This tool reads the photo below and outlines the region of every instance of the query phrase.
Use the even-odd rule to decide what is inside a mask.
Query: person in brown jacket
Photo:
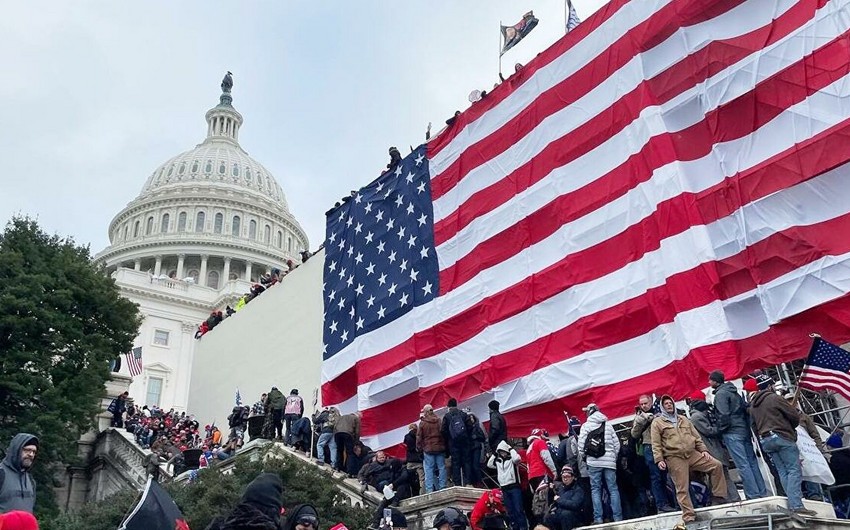
[[[725,500],[727,487],[721,463],[711,456],[693,424],[684,416],[677,413],[674,400],[668,394],[661,397],[662,412],[655,419],[650,427],[654,461],[660,469],[668,472],[676,487],[677,500],[682,509],[682,521],[686,523],[694,521],[696,517],[689,493],[690,471],[706,472],[710,476],[712,488],[712,504],[722,504]]]
[[[425,472],[425,492],[429,493],[446,487],[447,482],[445,461],[446,443],[442,433],[441,419],[434,413],[432,405],[427,404],[422,409],[421,418],[417,432],[417,449],[423,452],[423,460]]]
[[[360,411],[353,413],[340,416],[336,421],[334,427],[334,435],[337,446],[338,455],[337,462],[339,466],[339,470],[345,472],[352,478],[358,471],[354,469],[355,459],[350,458],[354,453],[354,446],[360,437]]]

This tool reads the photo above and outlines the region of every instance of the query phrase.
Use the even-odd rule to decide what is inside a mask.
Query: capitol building
[[[260,276],[276,268],[286,270],[287,260],[300,263],[299,251],[310,249],[306,233],[289,210],[284,192],[269,170],[248,155],[239,144],[239,132],[244,119],[232,104],[232,80],[229,73],[223,82],[219,104],[206,112],[206,139],[194,148],[169,159],[152,172],[142,187],[140,194],[116,215],[109,226],[110,245],[95,257],[116,281],[123,296],[139,304],[143,320],[135,345],[142,347],[143,373],[133,376],[130,392],[136,403],[186,410],[198,324],[214,310],[223,310],[247,292]],[[120,373],[130,374],[125,362]]]

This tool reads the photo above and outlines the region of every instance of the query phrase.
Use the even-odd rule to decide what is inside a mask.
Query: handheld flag
[[[501,31],[504,39],[504,43],[500,55],[502,55],[518,43],[529,33],[535,28],[539,21],[533,14],[533,10],[525,14],[520,22],[512,26],[501,26]]]
[[[142,347],[135,347],[131,352],[127,352],[124,354],[126,358],[129,371],[131,376],[137,376],[141,375],[143,366],[142,361]]]
[[[235,400],[235,405],[238,406],[242,406],[242,401],[240,392],[238,388],[236,389]]]
[[[850,352],[824,340],[817,336],[814,340],[799,382],[799,386],[813,391],[832,390],[850,400]]]
[[[573,5],[572,6],[571,0],[566,0],[568,11],[568,15],[566,25],[566,32],[569,32],[580,24],[580,20]]]
[[[140,530],[161,529],[190,530],[181,512],[167,492],[155,481],[149,478],[140,501],[120,526],[119,530]]]

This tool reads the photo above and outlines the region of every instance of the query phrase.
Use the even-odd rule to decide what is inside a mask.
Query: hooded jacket
[[[760,390],[751,397],[750,414],[756,432],[759,437],[769,436],[771,432],[778,434],[787,440],[796,442],[797,438],[796,428],[799,423],[799,415],[796,409],[792,408],[784,399],[771,390]]]
[[[714,398],[713,402],[717,416],[717,426],[719,434],[730,434],[749,435],[749,431],[747,413],[744,401],[738,391],[737,387],[732,383],[727,381],[714,390]]]
[[[274,387],[268,394],[267,399],[269,404],[269,408],[276,410],[283,410],[286,402],[286,400],[284,396],[280,390]]]
[[[487,467],[496,470],[498,483],[503,489],[519,487],[521,482],[519,473],[516,466],[521,462],[521,456],[504,440],[497,445],[497,451],[504,451],[510,454],[506,458],[497,452],[489,456],[487,463]]]
[[[3,476],[3,483],[0,489],[0,513],[18,510],[32,513],[34,508],[36,486],[28,470],[22,467],[21,450],[28,445],[38,445],[38,437],[28,433],[19,433],[13,437],[7,449],[5,457],[0,466]]]
[[[301,504],[294,507],[289,514],[284,525],[282,526],[282,530],[295,530],[297,519],[303,515],[312,515],[318,519],[318,514],[315,508],[309,504]]]
[[[421,420],[417,432],[417,446],[423,453],[432,454],[444,453],[446,450],[446,442],[443,436],[441,426],[440,420],[432,411],[424,415]]]
[[[656,464],[670,457],[689,458],[695,451],[702,452],[708,451],[698,432],[688,418],[677,413],[675,426],[663,413],[657,416],[651,425],[652,447],[653,457]]]
[[[602,412],[597,410],[590,415],[587,420],[581,427],[578,442],[579,455],[581,459],[586,460],[588,467],[598,467],[612,469],[616,469],[617,458],[620,450],[620,441],[610,423],[608,423],[608,418]],[[585,456],[585,446],[588,434],[598,428],[603,423],[605,423],[605,453],[600,457]]]
[[[728,461],[725,449],[722,443],[720,434],[717,427],[716,417],[712,412],[710,407],[705,401],[699,400],[691,401],[690,419],[694,427],[700,435],[709,453],[716,459],[722,463]]]
[[[280,526],[280,511],[282,504],[283,485],[279,475],[272,473],[263,473],[254,479],[247,487],[239,504],[226,516],[215,519],[207,526],[206,530],[278,530]]]
[[[336,422],[334,429],[334,433],[349,433],[355,441],[359,439],[361,422],[360,421],[360,417],[354,413],[339,416]]]

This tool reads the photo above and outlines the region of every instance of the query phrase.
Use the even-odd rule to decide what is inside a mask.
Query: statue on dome
[[[222,80],[221,85],[222,92],[226,93],[230,93],[233,86],[232,72],[228,71]]]

